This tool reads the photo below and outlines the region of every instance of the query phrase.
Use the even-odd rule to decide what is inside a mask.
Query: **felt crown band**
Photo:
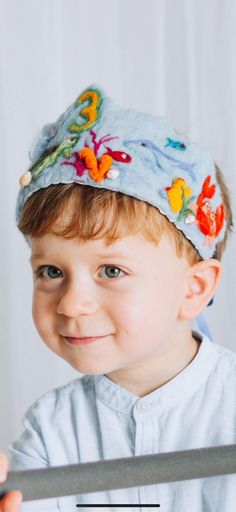
[[[85,89],[55,122],[45,125],[31,153],[32,171],[27,171],[20,179],[21,188],[18,195],[15,220],[19,222],[23,206],[28,198],[37,190],[59,183],[75,183],[117,191],[147,202],[160,210],[194,245],[203,259],[212,258],[217,243],[223,238],[225,230],[225,210],[217,181],[214,161],[207,150],[194,143],[188,142],[178,135],[165,118],[120,107],[111,98],[107,97],[99,86],[92,85]],[[56,149],[42,160],[40,158],[45,151],[56,146]]]

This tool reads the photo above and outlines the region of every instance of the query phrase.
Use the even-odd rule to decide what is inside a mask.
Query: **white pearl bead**
[[[191,214],[189,214],[185,219],[185,223],[188,224],[193,224],[195,221],[195,216]]]
[[[112,169],[111,170],[110,169],[106,175],[106,177],[111,179],[115,179],[119,176],[120,172],[118,170]]]
[[[19,182],[21,187],[25,187],[25,186],[29,185],[32,179],[32,175],[30,171],[27,171],[25,174],[20,177]]]

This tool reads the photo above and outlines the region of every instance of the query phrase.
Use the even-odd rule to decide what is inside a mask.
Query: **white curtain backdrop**
[[[32,286],[28,247],[15,226],[14,214],[19,177],[29,166],[28,150],[43,124],[56,120],[66,106],[73,102],[83,88],[94,82],[99,84],[122,105],[166,116],[171,120],[176,129],[209,148],[225,176],[231,191],[235,218],[236,217],[236,4],[234,0],[18,0],[0,0],[0,186],[1,251],[0,256],[1,287],[0,306],[1,315],[0,360],[0,450],[5,450],[9,442],[21,433],[21,419],[27,407],[47,390],[79,376],[69,365],[49,351],[37,334],[31,318],[31,300]],[[236,329],[236,237],[234,233],[223,260],[225,270],[213,305],[205,315],[216,342],[236,351],[235,333]]]

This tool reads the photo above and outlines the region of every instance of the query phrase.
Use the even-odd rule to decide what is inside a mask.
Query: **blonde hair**
[[[24,206],[18,228],[26,236],[38,237],[50,232],[66,238],[78,238],[83,241],[94,239],[105,238],[108,245],[125,236],[133,234],[141,234],[150,242],[158,244],[164,231],[175,241],[176,253],[179,258],[185,256],[190,264],[196,263],[202,259],[197,250],[181,231],[152,205],[128,195],[104,189],[100,189],[85,185],[80,185],[76,183],[52,185],[35,192],[28,198]],[[229,193],[220,169],[216,165],[216,176],[221,192],[226,214],[226,228],[224,239],[217,244],[214,257],[220,261],[227,242],[228,236],[233,226],[232,211]],[[64,226],[57,224],[63,213],[67,213],[67,221]],[[42,159],[47,155],[43,154]]]

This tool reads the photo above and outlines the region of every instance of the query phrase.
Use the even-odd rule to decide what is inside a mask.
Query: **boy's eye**
[[[115,278],[120,277],[120,273],[124,274],[124,272],[118,267],[111,265],[107,265],[103,267],[100,272],[100,276],[102,273],[102,277]]]
[[[60,277],[61,277],[61,272],[57,267],[51,266],[45,266],[39,268],[36,273],[37,276],[42,277],[48,279],[54,279]]]
[[[62,277],[62,273],[60,269],[56,267],[47,265],[49,266],[43,266],[38,268],[35,273],[37,277],[42,278],[49,280],[56,279]],[[120,277],[125,272],[120,269],[120,268],[113,265],[105,265],[100,271],[99,276],[111,279]]]

